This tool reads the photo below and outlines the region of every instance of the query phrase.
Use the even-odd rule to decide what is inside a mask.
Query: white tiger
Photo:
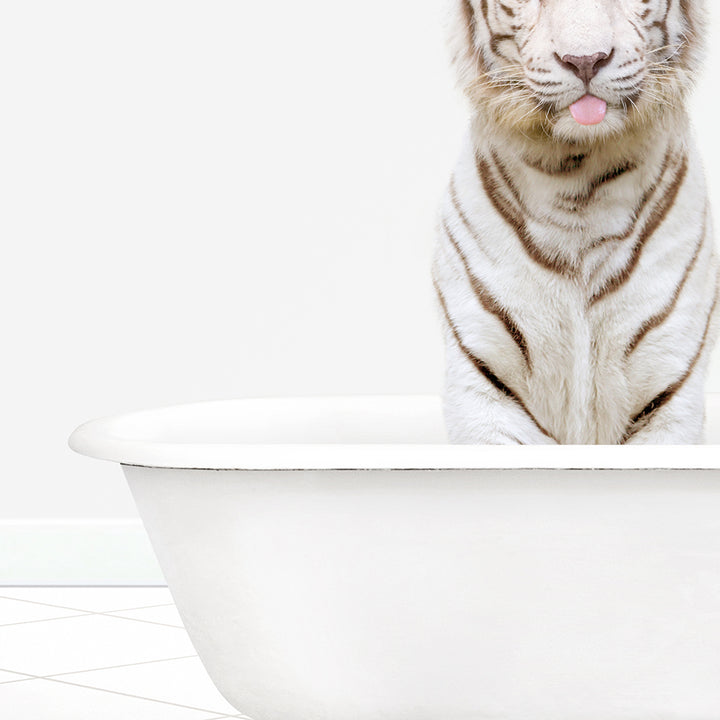
[[[452,443],[564,443],[701,443],[704,420],[703,386],[709,356],[718,332],[718,275],[706,189],[700,157],[692,139],[684,103],[702,54],[704,15],[700,0],[453,0],[451,32],[454,65],[474,111],[470,133],[452,176],[441,211],[433,276],[444,321],[446,344],[445,417]]]

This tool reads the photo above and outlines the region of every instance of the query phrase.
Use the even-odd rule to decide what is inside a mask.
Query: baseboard
[[[161,586],[166,584],[140,520],[95,519],[91,520],[73,519],[54,520],[36,519],[0,520],[0,586],[97,585],[117,586],[138,585]]]

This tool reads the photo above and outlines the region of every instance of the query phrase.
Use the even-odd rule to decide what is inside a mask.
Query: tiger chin
[[[445,336],[446,372],[444,407],[449,439],[457,443],[531,444],[701,443],[703,439],[705,377],[710,354],[720,328],[718,266],[701,156],[693,140],[686,108],[687,95],[702,59],[705,17],[700,0],[452,0],[448,24],[453,63],[472,112],[471,124],[440,209],[433,276]]]

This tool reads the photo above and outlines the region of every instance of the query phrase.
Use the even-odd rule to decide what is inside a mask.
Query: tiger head
[[[461,86],[477,111],[506,128],[517,130],[526,135],[574,142],[600,140],[608,136],[648,126],[681,109],[700,63],[705,19],[701,0],[452,0],[450,43]]]

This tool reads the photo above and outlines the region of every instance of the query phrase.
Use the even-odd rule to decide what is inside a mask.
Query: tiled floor
[[[20,588],[0,587],[0,718],[7,720],[212,720],[219,718],[242,718],[215,689],[193,648],[166,588]]]

